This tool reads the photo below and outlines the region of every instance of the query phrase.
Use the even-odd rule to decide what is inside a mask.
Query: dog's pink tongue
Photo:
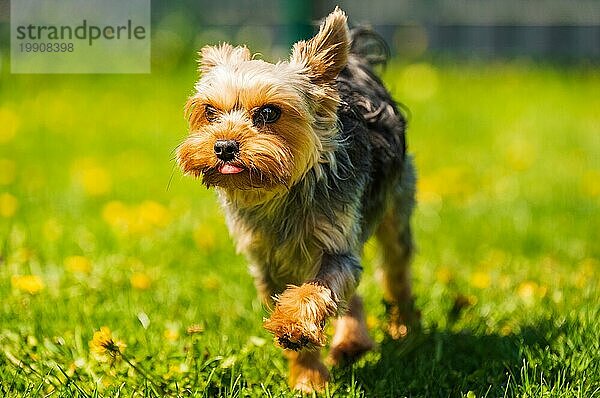
[[[219,170],[220,173],[225,174],[235,174],[239,173],[243,171],[243,169],[237,166],[230,164],[226,164],[222,166],[221,166]]]

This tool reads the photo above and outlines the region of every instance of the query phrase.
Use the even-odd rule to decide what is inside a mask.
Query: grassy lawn
[[[286,363],[261,326],[263,311],[242,257],[235,254],[213,194],[175,169],[172,152],[186,131],[182,107],[196,74],[191,70],[136,76],[22,76],[2,74],[0,83],[0,396],[46,397],[181,396],[294,396],[286,387]],[[395,96],[410,108],[409,144],[419,168],[419,206],[413,221],[419,250],[414,262],[414,285],[423,320],[423,331],[397,343],[384,337],[384,309],[376,280],[377,244],[369,243],[364,253],[365,273],[359,290],[365,295],[369,327],[379,346],[351,368],[335,370],[327,395],[382,397],[600,397],[600,71],[588,67],[558,68],[521,63],[465,65],[423,64],[389,66],[383,76]],[[124,350],[115,359],[94,350],[93,336],[104,326],[103,332]]]

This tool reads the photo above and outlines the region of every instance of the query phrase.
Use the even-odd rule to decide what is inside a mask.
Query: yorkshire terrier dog
[[[290,360],[290,386],[303,391],[322,390],[330,376],[320,357],[320,349],[326,342],[324,330],[328,318],[335,318],[335,333],[330,346],[329,362],[335,365],[353,360],[375,346],[368,334],[361,299],[355,292],[362,270],[360,261],[363,245],[373,233],[381,243],[384,299],[388,302],[389,334],[394,338],[403,337],[418,320],[411,292],[409,264],[413,248],[409,219],[414,206],[415,174],[411,157],[406,153],[404,116],[372,69],[370,62],[357,48],[358,36],[348,30],[346,14],[337,8],[323,22],[315,37],[294,44],[289,60],[273,64],[254,58],[246,47],[224,44],[201,48],[199,69],[202,75],[186,105],[190,134],[177,149],[177,162],[185,174],[201,178],[205,185],[216,189],[225,212],[228,226],[239,251],[246,255],[258,289],[264,301],[274,309],[264,325]]]

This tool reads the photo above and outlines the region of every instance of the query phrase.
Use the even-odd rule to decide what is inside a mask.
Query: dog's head
[[[301,179],[307,171],[324,161],[333,147],[337,130],[337,111],[339,97],[334,80],[347,63],[350,40],[345,14],[337,8],[325,20],[316,36],[307,41],[300,41],[294,45],[289,61],[281,61],[274,64],[252,58],[250,51],[245,47],[234,47],[228,44],[204,47],[200,52],[199,68],[202,76],[195,86],[195,92],[188,101],[186,107],[190,131],[189,135],[177,150],[177,162],[185,174],[201,178],[206,187],[217,186],[229,192],[255,190],[270,191],[291,186]]]

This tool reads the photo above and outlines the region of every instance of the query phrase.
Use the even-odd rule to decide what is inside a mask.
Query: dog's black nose
[[[234,159],[239,152],[239,143],[234,140],[217,140],[214,146],[214,152],[218,158],[224,161],[229,161]]]

